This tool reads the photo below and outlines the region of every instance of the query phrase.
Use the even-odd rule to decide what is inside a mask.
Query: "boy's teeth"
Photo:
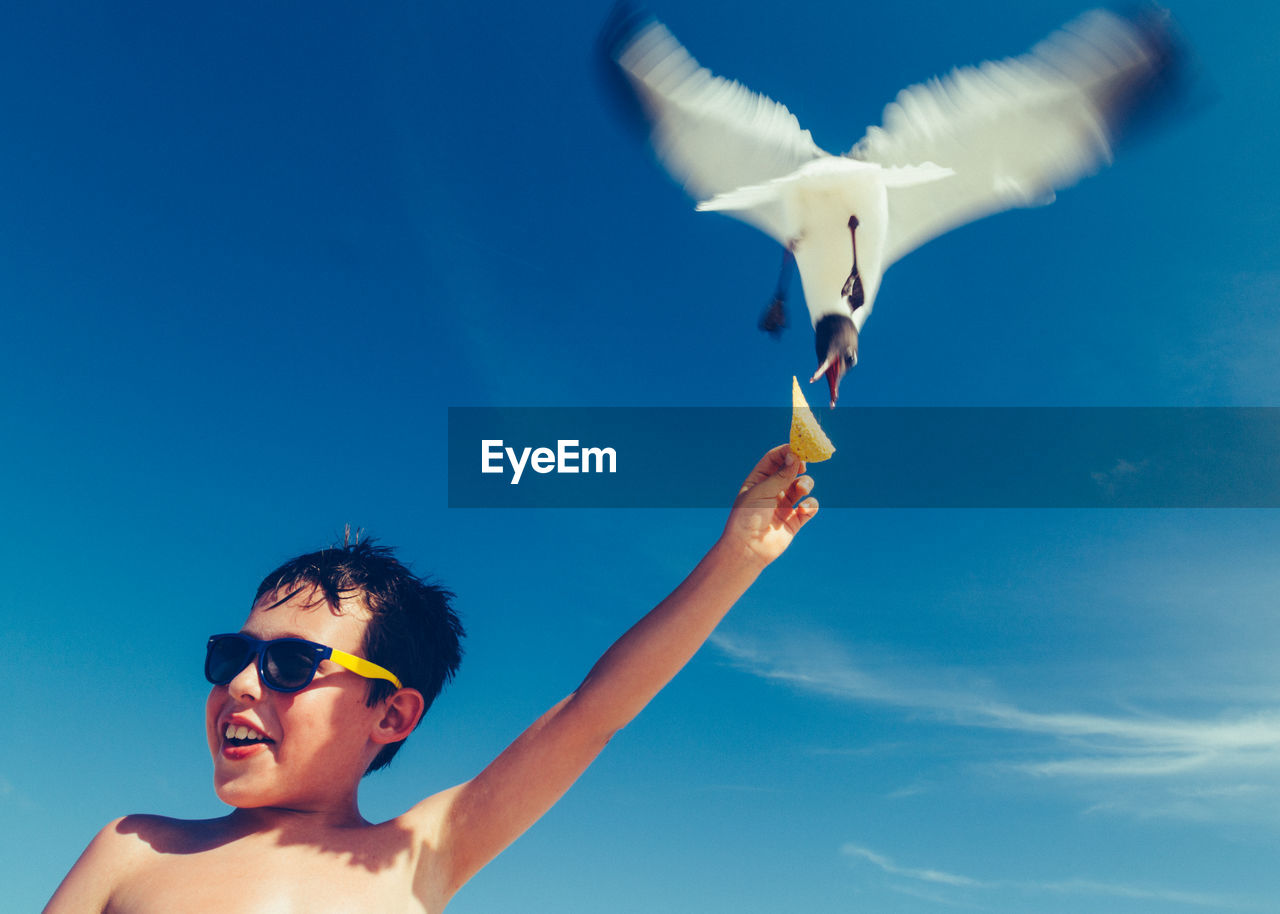
[[[226,739],[247,740],[265,740],[264,736],[251,728],[244,725],[227,724],[224,734]]]

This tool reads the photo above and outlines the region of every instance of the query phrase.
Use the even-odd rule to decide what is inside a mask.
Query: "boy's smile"
[[[223,732],[222,755],[233,760],[241,760],[249,757],[257,751],[266,749],[274,740],[269,739],[258,727],[241,716],[231,715]]]
[[[215,789],[224,803],[243,808],[270,806],[315,811],[354,806],[355,788],[380,744],[371,737],[385,709],[367,706],[368,680],[328,660],[321,661],[310,684],[296,692],[278,692],[263,684],[255,658],[250,658],[227,684],[212,686],[206,705],[206,730],[214,766]],[[313,641],[363,657],[363,641],[369,615],[360,605],[344,602],[339,614],[312,587],[304,587],[294,592],[264,596],[253,608],[240,632],[261,640],[290,637]]]

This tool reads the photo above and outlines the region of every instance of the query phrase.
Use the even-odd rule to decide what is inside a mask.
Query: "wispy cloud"
[[[847,843],[840,850],[844,856],[869,863],[888,875],[930,885],[929,900],[959,906],[980,893],[1015,892],[1023,895],[1049,894],[1120,898],[1216,908],[1248,909],[1254,906],[1242,900],[1222,895],[1156,887],[1119,884],[1078,878],[1050,881],[986,880],[926,867],[916,867],[900,865],[887,856],[860,845]],[[960,894],[937,894],[939,887],[963,890]],[[895,890],[918,894],[909,886],[894,885]]]
[[[764,644],[718,632],[712,643],[736,666],[756,676],[802,690],[847,701],[895,707],[954,726],[1004,731],[1029,737],[1018,744],[1018,758],[993,758],[991,762],[1032,776],[1088,780],[1169,781],[1168,787],[1184,787],[1188,778],[1198,778],[1199,797],[1182,796],[1182,801],[1208,802],[1251,801],[1264,788],[1255,782],[1268,780],[1267,774],[1280,770],[1280,709],[1235,712],[1204,718],[1188,718],[1133,712],[1112,715],[1065,710],[1033,711],[992,693],[992,688],[963,683],[954,671],[927,671],[918,664],[894,666],[872,673],[828,637],[793,635]]]
[[[888,799],[904,799],[929,793],[932,789],[931,785],[919,783],[914,783],[890,792],[887,796]]]
[[[1109,470],[1091,473],[1092,480],[1104,491],[1109,495],[1114,495],[1122,484],[1138,474],[1148,466],[1149,461],[1145,459],[1135,464],[1121,457]]]
[[[1080,879],[1072,879],[1058,882],[1030,883],[1010,883],[1015,886],[1029,890],[1065,894],[1100,896],[1157,901],[1216,908],[1246,909],[1254,906],[1241,899],[1235,899],[1224,895],[1109,883]]]
[[[915,868],[899,866],[887,857],[864,847],[852,844],[845,844],[841,850],[845,855],[864,859],[887,873],[916,880],[953,886],[972,887],[980,887],[986,884],[972,878],[933,869]]]

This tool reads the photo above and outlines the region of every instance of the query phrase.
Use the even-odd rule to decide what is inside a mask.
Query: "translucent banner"
[[[808,467],[823,507],[928,508],[1137,508],[1280,507],[1280,408],[842,408],[814,410],[838,450],[831,460]],[[765,450],[788,439],[791,410],[783,408],[450,408],[448,419],[448,500],[455,508],[618,508],[727,507],[741,480]]]

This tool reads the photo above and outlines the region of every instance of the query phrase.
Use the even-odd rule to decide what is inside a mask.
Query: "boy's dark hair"
[[[349,528],[342,544],[294,558],[267,575],[257,589],[254,604],[265,595],[303,586],[313,586],[322,594],[333,612],[340,612],[341,600],[356,597],[371,614],[363,646],[364,657],[396,674],[404,685],[419,690],[425,698],[424,713],[455,673],[461,660],[464,630],[450,603],[453,593],[419,578],[397,559],[390,548],[374,545],[373,539],[352,542]],[[397,691],[391,682],[375,679],[369,681],[367,705],[371,707]],[[402,744],[398,741],[384,746],[367,769],[366,775],[387,766]]]

